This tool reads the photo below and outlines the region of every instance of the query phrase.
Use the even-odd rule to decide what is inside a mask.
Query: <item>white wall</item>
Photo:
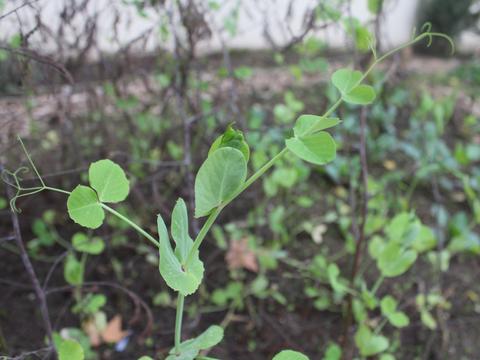
[[[153,13],[147,14],[147,18],[141,17],[132,6],[124,6],[120,0],[91,0],[88,9],[89,14],[99,13],[99,27],[97,31],[98,36],[96,40],[101,51],[114,52],[146,31],[153,30],[146,49],[151,49],[160,42],[164,47],[172,47],[171,41],[163,43],[156,34],[161,21],[170,21]],[[238,28],[238,32],[233,38],[224,33],[223,38],[230,48],[264,48],[269,46],[263,33],[265,22],[269,24],[274,40],[280,44],[284,42],[290,37],[284,20],[290,0],[241,0]],[[415,11],[420,0],[386,0],[386,14],[382,20],[382,44],[391,47],[410,39],[415,23]],[[17,17],[12,15],[0,21],[0,39],[5,40],[18,32],[21,25],[24,33],[28,32],[34,24],[33,9],[25,7],[19,11],[20,25]],[[41,18],[49,27],[56,28],[59,23],[59,15],[65,2],[78,1],[80,0],[40,0],[32,6],[41,9]],[[295,0],[292,16],[288,23],[293,34],[298,34],[301,29],[305,10],[315,2],[312,0]],[[349,39],[338,25],[317,34],[332,47],[343,47]],[[218,0],[222,5],[222,9],[209,19],[209,24],[214,29],[222,29],[225,18],[234,7],[238,0]],[[367,0],[352,0],[352,14],[364,21],[371,19],[367,6]],[[53,38],[42,39],[35,33],[31,38],[31,44],[46,52],[57,48]],[[201,52],[211,52],[221,50],[221,38],[216,35],[199,44]],[[112,26],[115,20],[115,10],[121,15],[118,25],[119,42],[114,41]],[[470,36],[465,41],[467,48],[480,46],[479,38]],[[23,0],[10,0],[3,10],[3,14],[19,5]],[[81,27],[85,18],[77,18],[74,26]],[[95,52],[89,55],[95,57]]]

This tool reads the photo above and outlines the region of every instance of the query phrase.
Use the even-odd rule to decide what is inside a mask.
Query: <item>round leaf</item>
[[[303,160],[319,165],[323,165],[335,159],[336,155],[336,145],[334,139],[326,132],[323,131],[315,134],[306,136],[303,138],[291,138],[286,140],[286,145],[288,149]]]
[[[59,360],[83,360],[84,358],[84,353],[83,349],[79,343],[73,340],[67,339],[69,340],[64,340],[59,347],[58,352]]]
[[[309,360],[309,358],[305,355],[299,352],[291,350],[284,350],[277,354],[276,354],[272,360]]]
[[[353,89],[348,93],[343,95],[343,99],[347,102],[353,104],[364,105],[372,103],[376,97],[375,91],[372,86],[366,85],[359,85]]]
[[[217,207],[224,201],[228,199],[238,191],[245,181],[247,173],[247,163],[244,156],[241,151],[230,147],[218,148],[207,158],[200,168],[196,177],[195,184],[195,217],[201,217],[209,214],[211,210]]]
[[[102,225],[105,215],[100,203],[94,190],[86,186],[78,185],[71,193],[68,198],[67,203],[68,212],[71,219],[82,226],[94,229]]]
[[[359,85],[362,77],[362,72],[349,69],[339,69],[333,73],[331,80],[335,87],[341,92],[342,96],[349,93],[352,90]]]
[[[104,249],[105,245],[103,240],[99,237],[95,237],[89,238],[86,234],[82,233],[75,233],[72,238],[72,244],[75,249],[80,252],[84,252],[89,254],[96,255],[100,254]]]
[[[91,164],[89,168],[89,177],[90,185],[97,191],[98,197],[101,202],[105,202],[114,203],[122,201],[126,198],[129,192],[129,182],[123,170],[119,165],[108,159],[100,160]]]

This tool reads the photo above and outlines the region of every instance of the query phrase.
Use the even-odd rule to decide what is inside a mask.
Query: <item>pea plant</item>
[[[365,82],[372,70],[381,62],[399,50],[426,39],[431,43],[432,37],[440,37],[452,42],[446,35],[432,32],[428,29],[399,47],[378,56],[372,41],[373,62],[365,72],[346,68],[335,71],[330,80],[340,95],[330,108],[321,116],[307,114],[299,116],[293,127],[292,136],[286,139],[284,148],[269,160],[254,173],[248,176],[248,165],[250,157],[250,149],[241,131],[230,126],[211,145],[207,158],[199,168],[194,185],[195,205],[194,218],[207,218],[197,235],[192,239],[189,229],[189,215],[185,201],[179,197],[171,213],[170,232],[163,217],[157,214],[158,237],[151,234],[111,206],[127,199],[131,185],[125,173],[119,165],[108,159],[99,160],[91,164],[88,171],[88,185],[80,184],[71,191],[47,186],[27,152],[27,157],[40,182],[40,186],[23,188],[17,172],[8,172],[15,181],[8,183],[16,188],[17,194],[11,201],[11,206],[15,211],[17,198],[49,190],[67,195],[68,217],[81,226],[95,230],[103,224],[107,213],[120,219],[144,236],[159,252],[159,272],[166,284],[177,293],[177,303],[173,345],[166,360],[214,359],[203,354],[222,341],[225,332],[221,326],[213,325],[196,337],[186,340],[182,340],[182,322],[185,298],[195,293],[202,282],[204,275],[204,265],[200,257],[200,248],[208,233],[223,210],[271,168],[288,152],[311,164],[323,166],[336,158],[336,143],[328,131],[342,121],[333,115],[337,108],[344,102],[356,105],[367,105],[373,102],[376,96],[374,88]],[[417,249],[400,249],[400,244],[393,240],[376,238],[371,250],[384,276],[397,276],[415,260]],[[369,356],[386,347],[383,339],[373,336],[367,327],[362,325],[355,338],[363,356]],[[73,240],[74,249],[85,254],[98,254],[103,248],[103,243],[94,237],[90,239],[84,235],[78,233]],[[381,301],[381,308],[388,321],[401,326],[407,321],[402,312],[398,311],[395,299],[386,297]],[[71,340],[64,340],[57,348],[60,360],[84,359],[83,350],[79,344]],[[81,285],[82,266],[70,254],[68,267],[71,283]],[[309,357],[292,350],[285,350],[275,355],[274,360],[301,360]],[[391,232],[401,232],[403,222],[414,221],[406,214],[393,225]],[[330,267],[328,271],[328,278],[335,279],[339,271]],[[334,282],[337,289],[345,289],[341,283]],[[152,359],[144,355],[141,360]],[[173,237],[174,247],[169,239]]]

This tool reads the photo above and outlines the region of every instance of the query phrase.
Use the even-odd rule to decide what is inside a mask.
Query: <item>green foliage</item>
[[[216,325],[212,325],[206,330],[201,334],[195,338],[187,340],[181,343],[177,352],[176,348],[172,348],[170,351],[170,355],[165,360],[193,360],[199,353],[202,350],[210,348],[218,344],[222,340],[224,335],[224,331],[222,327]]]
[[[67,207],[70,218],[80,225],[94,229],[100,227],[104,220],[105,215],[102,206],[102,202],[118,202],[124,200],[128,194],[129,190],[129,183],[122,169],[116,164],[110,160],[100,160],[90,165],[89,172],[89,180],[92,188],[82,185],[78,185],[70,194],[67,201]]]
[[[389,345],[388,339],[383,336],[379,335],[375,335],[368,327],[361,324],[355,335],[355,342],[360,351],[361,355],[367,357],[375,355],[383,352],[388,349]]]
[[[245,140],[242,132],[233,128],[232,125],[229,125],[223,134],[216,139],[211,146],[208,154],[209,156],[215,151],[220,148],[229,147],[234,148],[242,152],[244,156],[247,163],[248,163],[250,155],[250,150],[248,145]]]
[[[336,126],[341,122],[338,118],[326,118],[321,116],[313,115],[302,115],[298,117],[298,118],[293,129],[295,138],[301,138],[305,136],[314,134],[321,131]]]
[[[104,159],[105,160],[100,160],[91,164],[89,168],[89,179],[91,187],[96,190],[99,201],[107,203],[116,203],[125,200],[129,192],[129,182],[124,172],[121,167],[110,160]]]
[[[160,260],[159,270],[161,275],[166,282],[168,286],[186,296],[194,293],[202,281],[204,270],[203,264],[199,258],[199,253],[197,249],[191,259],[187,261],[186,256],[192,249],[193,243],[189,237],[179,237],[178,228],[178,216],[176,222],[173,222],[172,234],[175,227],[176,241],[177,245],[174,253],[171,246],[167,229],[162,217],[158,214],[157,222],[160,244],[159,250]],[[177,203],[179,207],[177,213],[182,212],[181,208],[185,205],[182,205],[183,200],[179,200]],[[182,233],[188,235],[188,230],[183,229]],[[181,226],[186,226],[184,222]]]
[[[289,150],[303,160],[318,165],[323,165],[335,159],[336,153],[336,145],[331,135],[322,131],[315,134],[304,136],[301,138],[291,138],[286,140],[286,145]]]
[[[333,74],[331,79],[334,86],[340,91],[343,100],[349,103],[363,105],[370,104],[375,99],[376,95],[372,86],[361,84],[363,77],[361,72],[348,69],[340,69]]]
[[[274,357],[272,360],[308,360],[309,358],[303,354],[299,352],[291,350],[284,350],[282,351],[276,355]]]
[[[198,171],[195,181],[195,217],[202,217],[208,215],[212,210],[231,198],[241,187],[245,181],[247,173],[247,164],[244,154],[240,151],[234,148],[228,147],[222,147],[213,152],[207,158]]]
[[[374,236],[369,244],[369,253],[377,261],[377,265],[383,276],[388,277],[395,277],[403,274],[411,267],[416,260],[419,253],[424,252],[432,248],[436,245],[436,240],[432,230],[422,224],[416,216],[410,213],[400,213],[391,220],[387,225],[385,231],[386,239],[379,236]]]
[[[80,344],[74,340],[64,340],[61,344],[58,349],[58,352],[59,360],[83,360],[84,358],[84,352]]]
[[[388,295],[382,299],[380,304],[381,308],[382,314],[387,317],[387,318],[392,325],[396,327],[401,328],[409,325],[409,320],[407,316],[402,312],[397,310],[397,302],[392,296]]]
[[[105,215],[100,203],[94,190],[86,186],[78,185],[71,193],[68,198],[67,203],[68,212],[71,219],[82,226],[94,229],[99,227],[102,225]]]
[[[64,273],[64,277],[66,281],[70,284],[75,286],[83,284],[84,268],[84,264],[80,261],[78,261],[74,254],[70,254],[65,258]]]
[[[75,233],[72,238],[72,244],[75,250],[82,252],[89,253],[87,254],[97,255],[103,252],[105,245],[104,241],[99,237],[89,237],[83,233]]]

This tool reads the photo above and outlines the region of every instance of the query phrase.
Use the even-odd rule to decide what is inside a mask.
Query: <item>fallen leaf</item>
[[[107,343],[115,343],[119,341],[129,334],[129,332],[122,329],[122,319],[120,315],[116,315],[110,320],[105,328],[101,334],[103,341]]]
[[[82,323],[82,327],[84,331],[88,336],[90,341],[90,344],[94,347],[101,345],[102,341],[101,334],[95,323],[95,319],[91,318]]]
[[[254,252],[249,248],[248,243],[248,239],[249,238],[245,237],[240,240],[234,240],[230,241],[228,250],[225,258],[228,265],[229,269],[233,269],[244,268],[253,272],[258,272],[258,264],[256,256]]]

